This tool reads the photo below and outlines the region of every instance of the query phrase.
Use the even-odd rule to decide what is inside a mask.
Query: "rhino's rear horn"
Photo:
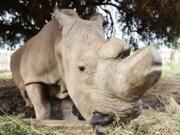
[[[99,52],[98,53],[101,58],[107,59],[111,58],[115,58],[121,55],[125,54],[124,57],[128,56],[130,52],[130,48],[129,44],[128,44],[121,40],[117,38],[114,38],[112,39],[100,48]]]

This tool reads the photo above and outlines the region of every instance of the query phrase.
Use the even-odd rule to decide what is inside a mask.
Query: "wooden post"
[[[49,129],[54,130],[61,133],[72,134],[78,134],[82,133],[87,135],[91,135],[95,134],[93,130],[91,125],[86,121],[73,121],[73,122],[62,120],[44,120],[28,119],[24,119],[25,122],[32,125],[42,128],[51,128]]]

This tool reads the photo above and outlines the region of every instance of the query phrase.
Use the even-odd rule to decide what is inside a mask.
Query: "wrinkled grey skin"
[[[99,14],[92,17],[91,20],[83,20],[72,10],[65,10],[59,11],[57,8],[54,12],[55,18],[40,31],[36,36],[26,43],[26,45],[13,54],[11,62],[11,68],[16,85],[23,91],[27,91],[27,94],[35,109],[37,119],[44,119],[49,118],[50,111],[50,104],[44,95],[45,91],[43,86],[56,85],[61,87],[55,90],[48,87],[50,91],[56,91],[55,95],[60,98],[65,98],[68,94],[84,118],[92,124],[105,126],[114,120],[118,120],[127,121],[138,116],[141,110],[141,102],[140,97],[152,86],[158,81],[161,74],[161,59],[157,51],[152,47],[148,47],[140,49],[138,51],[127,57],[122,59],[127,51],[128,45],[121,40],[116,38],[114,38],[107,42],[105,40],[102,24],[103,22],[103,17]],[[19,65],[14,66],[14,61],[18,61]]]

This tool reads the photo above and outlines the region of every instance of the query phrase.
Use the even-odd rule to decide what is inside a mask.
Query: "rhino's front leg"
[[[26,104],[26,107],[33,108],[33,106],[28,96],[26,91],[24,89],[20,89],[20,92]]]
[[[45,90],[43,90],[43,88],[42,84],[36,83],[32,84],[30,84],[26,86],[27,93],[34,107],[35,112],[36,116],[36,119],[48,119],[50,115],[50,107],[51,109],[50,103],[49,103],[45,94]]]

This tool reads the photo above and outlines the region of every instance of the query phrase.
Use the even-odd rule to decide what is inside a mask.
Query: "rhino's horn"
[[[117,72],[118,72],[116,77],[119,82],[117,80],[117,87],[116,87],[118,95],[125,100],[130,101],[135,101],[139,99],[144,93],[158,81],[161,75],[161,71],[162,61],[158,51],[153,47],[146,47],[141,49],[140,49],[133,54],[124,59],[118,64],[117,68]]]

